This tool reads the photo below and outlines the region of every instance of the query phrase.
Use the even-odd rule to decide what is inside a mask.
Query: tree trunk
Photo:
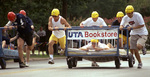
[[[62,0],[63,4],[62,2],[62,15],[66,20],[67,16],[67,0]]]

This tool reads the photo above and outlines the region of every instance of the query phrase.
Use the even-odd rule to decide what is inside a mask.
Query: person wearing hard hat
[[[26,11],[24,10],[20,10],[20,12],[19,13],[25,16],[28,24],[30,24],[32,29],[34,29],[34,26],[32,20],[26,15]]]
[[[124,24],[128,23],[129,25],[130,26],[126,28],[129,30],[131,30],[130,35],[130,50],[133,55],[134,53],[136,57],[138,61],[138,63],[139,63],[137,68],[142,68],[142,62],[138,51],[143,48],[146,48],[144,47],[145,45],[146,40],[147,42],[147,37],[148,33],[147,28],[146,28],[144,20],[141,14],[137,12],[134,12],[134,9],[132,5],[128,5],[125,10],[126,15],[124,16],[121,22],[120,27],[121,31],[126,25]]]
[[[98,12],[97,11],[93,11],[90,18],[88,18],[84,21],[80,23],[80,27],[83,28],[85,26],[97,26],[102,27],[103,26],[107,26],[104,20],[100,17],[99,16]]]
[[[111,24],[114,25],[118,26],[119,25],[120,26],[121,21],[124,16],[124,13],[122,11],[118,11],[120,12],[117,12],[116,17],[117,19]]]
[[[36,40],[36,36],[38,39],[39,37],[35,31],[34,30],[34,26],[32,20],[26,15],[26,11],[24,10],[20,10],[20,12],[19,13],[25,16],[27,23],[28,24],[29,24],[33,31],[33,44],[35,45]],[[26,42],[24,45],[24,52],[26,52],[26,58],[27,56],[26,62],[27,63],[25,63],[28,68],[29,66],[29,61],[30,55],[30,51],[27,47],[27,46]],[[32,52],[34,50],[33,48]]]
[[[78,49],[86,51],[94,50],[95,51],[107,50],[111,48],[113,48],[113,47],[109,42],[107,45],[99,42],[97,39],[91,39],[91,42],[84,46]],[[91,66],[98,67],[99,65],[94,61],[93,61]]]
[[[65,46],[66,42],[66,38],[65,31],[63,31],[67,29],[65,28],[71,28],[71,27],[67,21],[66,22],[66,18],[65,20],[61,15],[60,17],[60,13],[58,9],[56,8],[54,8],[51,13],[51,16],[49,18],[48,25],[48,29],[52,31],[52,34],[49,39],[49,44],[48,49],[50,58],[48,62],[50,64],[54,64],[53,55],[54,50],[53,49],[53,45],[58,43],[59,42],[61,49],[61,53],[59,54],[64,54]],[[64,30],[58,30],[58,28],[64,28]],[[53,30],[54,29],[56,30]]]
[[[126,35],[127,37],[126,30],[123,30],[123,34],[120,29],[119,34],[119,47],[123,47],[123,45],[127,44],[127,38]],[[117,12],[116,17],[117,18],[113,23],[112,21],[112,26],[120,26],[121,21],[124,16],[124,13],[122,11],[118,11],[120,12]],[[131,31],[127,32],[130,33],[130,32]]]
[[[29,51],[30,50],[32,50],[34,45],[32,43],[33,36],[32,38],[33,32],[31,26],[28,24],[24,15],[17,13],[16,14],[13,12],[9,12],[7,16],[7,17],[9,21],[6,25],[6,26],[3,27],[11,29],[13,28],[17,28],[18,35],[17,33],[18,37],[17,42],[18,47],[18,51],[21,62],[20,63],[20,68],[22,68],[26,67],[25,62],[24,64],[23,51],[22,53],[24,42],[26,42],[28,46]]]

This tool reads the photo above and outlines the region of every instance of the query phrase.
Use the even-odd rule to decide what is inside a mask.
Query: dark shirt
[[[112,24],[112,26],[120,26],[120,24],[118,20],[115,20]],[[123,35],[126,36],[127,36],[126,32],[128,31],[124,30],[123,31]],[[120,29],[119,34],[121,34],[121,30]],[[131,31],[129,31],[128,36],[130,32]]]
[[[2,41],[6,41],[6,44],[10,44],[10,39],[7,37],[2,35]]]
[[[33,23],[31,19],[27,16],[26,17],[27,22],[30,26],[34,24]]]
[[[29,21],[27,21],[25,16],[21,14],[17,13],[16,16],[17,17],[15,22],[13,22],[13,26],[17,26],[17,31],[21,34],[26,34],[24,35],[32,34],[32,31],[30,23],[27,22]]]

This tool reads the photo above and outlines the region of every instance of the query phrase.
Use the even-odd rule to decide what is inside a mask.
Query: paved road
[[[143,68],[141,69],[137,69],[137,61],[133,68],[129,68],[128,66],[128,62],[126,61],[121,61],[121,67],[120,69],[116,69],[113,61],[111,62],[109,62],[97,63],[101,66],[99,67],[91,67],[91,62],[86,60],[80,61],[78,63],[77,67],[72,69],[68,69],[67,67],[66,60],[64,59],[56,59],[54,65],[50,65],[46,62],[49,60],[38,61],[34,61],[30,62],[30,67],[20,69],[18,66],[18,63],[7,62],[7,69],[0,69],[0,77],[49,77],[47,76],[52,77],[150,77],[150,54],[147,54],[149,55],[142,56],[143,64]]]

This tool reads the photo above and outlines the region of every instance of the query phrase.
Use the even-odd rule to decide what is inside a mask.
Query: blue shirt
[[[31,19],[27,16],[26,17],[27,22],[30,26],[34,24],[33,23]]]
[[[30,21],[27,21],[25,16],[21,14],[17,13],[16,16],[17,17],[15,22],[13,22],[13,26],[17,26],[17,31],[21,34],[28,34],[32,33],[31,25],[30,24],[32,23],[27,23]]]

